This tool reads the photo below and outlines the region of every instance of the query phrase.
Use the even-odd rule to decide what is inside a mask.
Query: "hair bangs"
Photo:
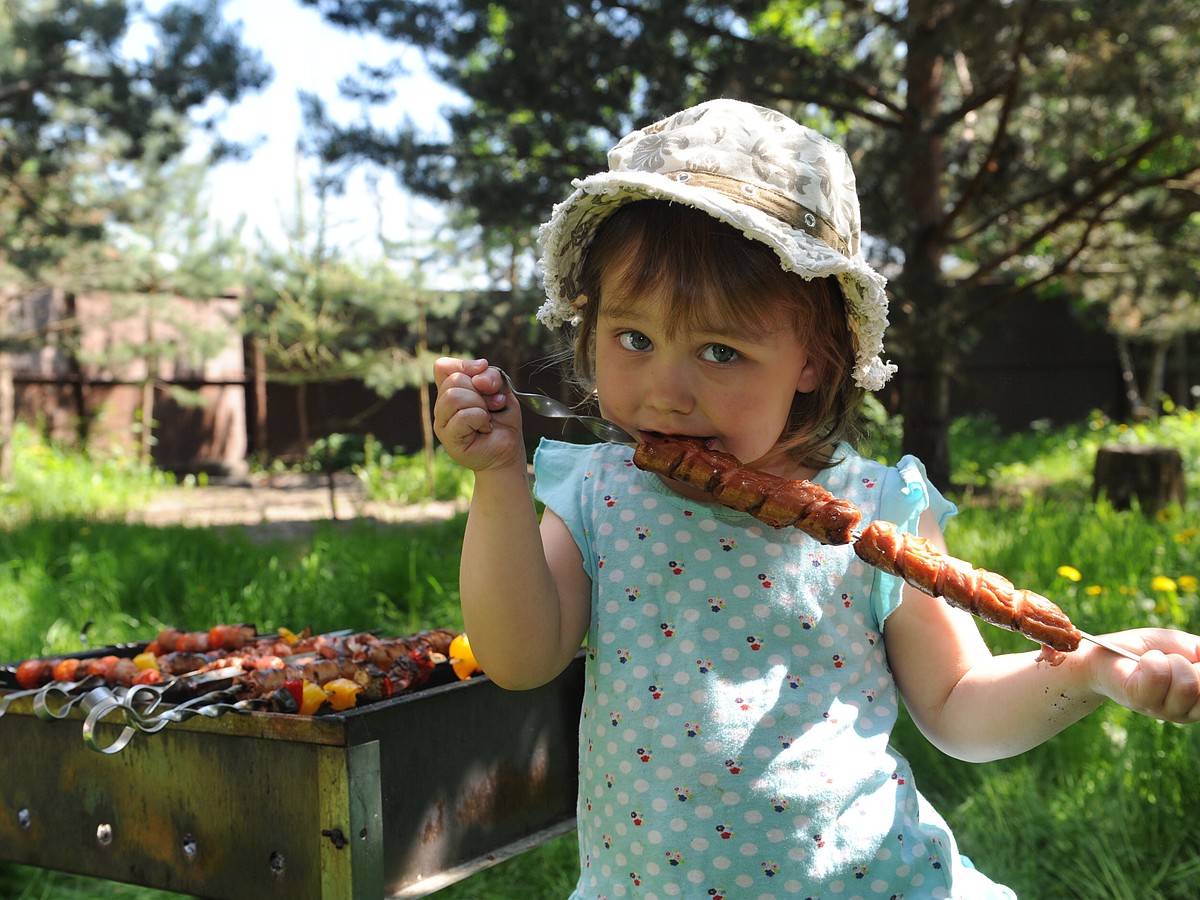
[[[605,253],[616,289],[602,298],[606,311],[617,316],[633,309],[638,296],[656,295],[667,304],[669,328],[750,336],[798,324],[795,305],[788,303],[788,275],[780,269],[779,261],[768,247],[746,240],[736,229],[697,210],[672,204],[643,200],[650,213],[631,218],[635,226],[623,229],[619,253]],[[756,302],[747,304],[747,297],[761,298]],[[776,302],[764,302],[764,298],[778,298]]]

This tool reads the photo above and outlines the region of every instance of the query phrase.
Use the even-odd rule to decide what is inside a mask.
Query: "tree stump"
[[[1093,501],[1103,495],[1117,509],[1129,509],[1135,497],[1142,511],[1152,516],[1171,503],[1183,504],[1186,496],[1182,457],[1178,450],[1171,448],[1137,445],[1109,445],[1098,449],[1094,466]]]

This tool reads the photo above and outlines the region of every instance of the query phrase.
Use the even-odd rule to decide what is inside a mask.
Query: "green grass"
[[[56,444],[41,441],[28,426],[17,424],[11,439],[15,461],[13,475],[9,483],[0,485],[0,525],[10,525],[35,512],[44,516],[95,515],[118,516],[127,510],[143,505],[155,491],[172,485],[171,476],[138,465],[133,459],[118,456],[95,458],[67,450]]]
[[[124,525],[122,516],[155,491],[173,489],[152,473],[74,458],[28,439],[15,484],[5,496],[7,528],[0,530],[0,659],[10,660],[77,647],[80,627],[90,619],[93,644],[142,639],[162,625],[201,629],[217,621],[251,621],[262,627],[379,628],[398,633],[435,625],[460,625],[456,579],[463,521],[380,529],[363,525],[318,527],[310,537],[291,543],[254,545],[238,531]],[[1195,898],[1200,892],[1200,729],[1161,724],[1109,704],[1045,745],[1013,759],[978,766],[948,759],[929,746],[904,719],[894,741],[911,761],[923,791],[950,822],[964,852],[983,870],[1027,898]],[[1156,623],[1199,632],[1200,491],[1195,464],[1189,466],[1189,504],[1154,517],[1090,502],[1090,466],[1098,445],[1135,440],[1177,447],[1189,462],[1200,459],[1200,418],[1186,410],[1151,424],[1128,429],[1098,417],[1072,428],[1033,430],[1005,438],[983,421],[956,422],[952,446],[961,513],[946,530],[952,552],[1055,599],[1084,629],[1095,632]],[[570,834],[449,888],[439,895],[449,898],[561,898],[570,893],[578,863]],[[27,868],[0,865],[0,896],[28,898],[166,897],[175,895]],[[380,456],[355,463],[381,496],[409,496],[423,463]],[[1027,649],[1024,638],[983,625],[985,636],[996,650]],[[454,496],[463,488],[452,469],[439,460],[439,493]],[[891,423],[879,450],[895,458],[895,425]]]
[[[72,518],[31,520],[0,535],[0,645],[9,657],[64,652],[76,646],[81,625],[93,621],[88,636],[93,645],[143,639],[165,625],[199,630],[217,622],[251,622],[266,630],[287,627],[378,629],[405,634],[431,621],[460,625],[456,577],[462,525],[455,521],[383,529],[364,523],[345,528],[319,524],[311,537],[297,543],[254,544],[242,531],[136,525]]]

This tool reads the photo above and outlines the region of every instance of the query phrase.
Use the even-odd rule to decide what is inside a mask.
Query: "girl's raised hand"
[[[1132,650],[1141,656],[1140,664],[1100,650],[1095,653],[1097,688],[1100,692],[1133,711],[1166,721],[1182,724],[1200,723],[1200,636],[1169,629],[1143,628],[1106,636],[1114,643]]]
[[[451,458],[461,465],[476,471],[518,464],[524,469],[526,459],[519,406],[504,391],[504,382],[498,370],[490,367],[486,359],[470,360],[439,358],[433,366],[438,395],[434,408],[434,431]]]

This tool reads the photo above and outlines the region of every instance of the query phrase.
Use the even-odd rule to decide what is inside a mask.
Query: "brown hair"
[[[675,326],[748,333],[791,326],[802,339],[818,374],[818,387],[811,393],[797,393],[780,445],[797,464],[813,468],[828,468],[831,443],[858,435],[858,412],[864,393],[851,378],[857,347],[847,323],[845,301],[835,278],[807,279],[782,269],[778,255],[766,244],[746,238],[735,228],[694,208],[661,200],[639,200],[624,205],[599,226],[582,265],[581,286],[587,299],[575,337],[574,367],[577,379],[589,391],[594,383],[595,329],[600,304],[614,301],[600,295],[600,274],[615,265],[624,297],[659,291],[672,300]]]

